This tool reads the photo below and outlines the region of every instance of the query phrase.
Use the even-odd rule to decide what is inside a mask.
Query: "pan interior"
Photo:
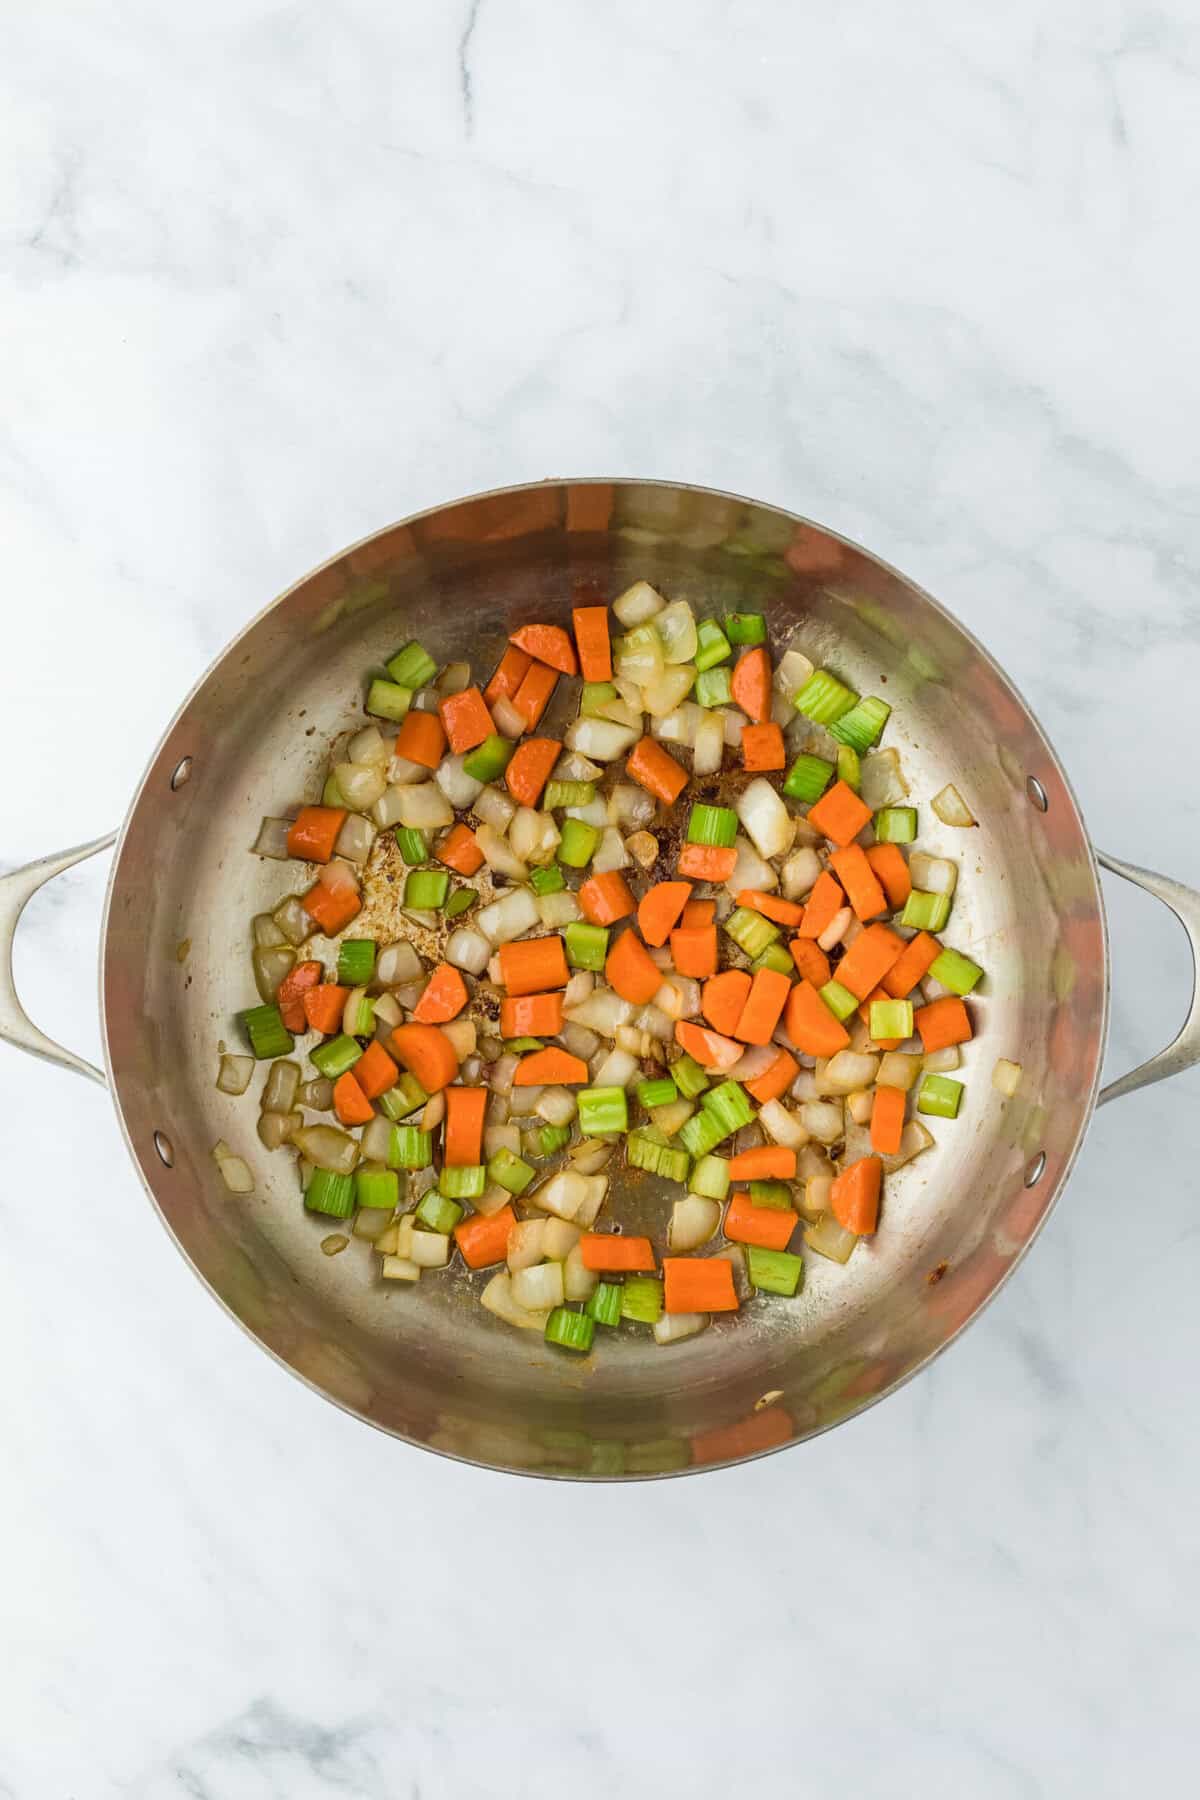
[[[170,1230],[215,1295],[272,1352],[338,1402],[405,1438],[495,1466],[569,1474],[654,1474],[737,1458],[824,1429],[904,1379],[984,1303],[1038,1227],[1065,1174],[1090,1111],[1105,1029],[1105,941],[1098,885],[1082,822],[1051,750],[1018,695],[968,635],[919,590],[843,539],[774,509],[702,490],[653,484],[584,483],[520,488],[442,509],[380,534],[308,577],[256,620],[205,677],[165,736],[130,813],[110,887],[103,976],[107,1054],[129,1143]],[[254,1133],[259,1075],[241,1102],[215,1091],[219,1046],[235,1047],[234,1014],[253,1001],[248,920],[304,883],[301,870],[249,855],[261,817],[316,797],[330,740],[360,722],[364,675],[413,635],[441,662],[467,658],[485,679],[511,630],[534,619],[566,623],[580,593],[612,597],[640,577],[706,611],[764,609],[776,654],[789,642],[895,708],[888,730],[921,811],[920,846],[955,857],[961,872],[948,940],[985,966],[975,1040],[964,1057],[968,1097],[959,1121],[930,1121],[938,1147],[887,1181],[881,1230],[842,1267],[808,1255],[805,1288],[796,1302],[761,1299],[692,1340],[664,1349],[628,1331],[576,1362],[479,1310],[476,1277],[426,1278],[413,1289],[379,1281],[374,1254],[360,1241],[332,1259],[319,1249],[332,1224],[304,1214],[291,1155],[262,1151]],[[675,1190],[616,1177],[611,1215],[662,1227]],[[253,1164],[258,1190],[247,1200],[227,1194],[210,1153],[222,1137]],[[948,780],[957,783],[981,823],[969,832],[939,826],[927,802]],[[1023,1064],[1021,1093],[1006,1102],[989,1085],[997,1057]],[[159,1132],[174,1152],[168,1168],[154,1142]],[[381,920],[391,900],[377,884]]]

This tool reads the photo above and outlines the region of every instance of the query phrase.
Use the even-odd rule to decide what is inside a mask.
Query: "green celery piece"
[[[540,803],[542,810],[547,811],[571,807],[582,807],[590,805],[595,798],[595,782],[589,781],[550,780],[547,784]]]
[[[780,937],[780,928],[762,914],[751,908],[737,907],[725,922],[724,930],[747,956],[753,958],[761,955],[768,946]]]
[[[712,669],[716,665],[724,662],[733,654],[729,639],[716,621],[702,618],[697,624],[697,650],[693,660],[698,671],[702,674]]]
[[[399,1203],[399,1179],[396,1173],[390,1169],[360,1166],[354,1173],[356,1205],[366,1208],[394,1210]]]
[[[563,822],[560,842],[557,851],[557,860],[566,866],[579,869],[584,868],[590,861],[599,843],[601,833],[599,829],[580,820],[568,817]]]
[[[951,896],[947,894],[934,894],[915,889],[910,894],[900,915],[900,925],[934,933],[943,929],[949,918],[951,907]]]
[[[705,1094],[700,1102],[703,1112],[713,1117],[722,1127],[722,1136],[728,1135],[753,1123],[756,1116],[754,1108],[744,1090],[737,1081],[726,1080]]]
[[[856,794],[860,793],[861,783],[861,765],[858,753],[852,746],[844,745],[839,747],[836,766],[838,779],[842,781]]]
[[[626,1089],[617,1086],[581,1088],[577,1096],[578,1117],[582,1136],[589,1137],[628,1131],[628,1112]]]
[[[487,1183],[487,1169],[482,1165],[461,1165],[443,1166],[439,1174],[438,1191],[441,1196],[454,1201],[479,1198],[485,1191]]]
[[[874,1001],[870,1003],[868,1028],[873,1040],[905,1040],[913,1034],[913,1007],[911,1001],[905,1000]]]
[[[917,1100],[917,1111],[922,1114],[952,1119],[957,1116],[964,1088],[962,1083],[947,1076],[928,1074],[924,1076]]]
[[[830,725],[830,734],[837,742],[852,748],[860,754],[868,750],[878,741],[891,711],[890,705],[876,697],[863,697],[853,707]]]
[[[950,948],[943,948],[928,971],[931,977],[960,996],[965,996],[971,992],[983,976],[983,971],[981,967],[960,953]]]
[[[747,1273],[752,1286],[759,1290],[792,1298],[803,1285],[804,1265],[801,1257],[785,1251],[772,1250],[757,1246],[747,1246]]]
[[[428,686],[437,672],[437,665],[419,643],[412,639],[388,660],[386,666],[393,683],[415,690]]]
[[[794,697],[793,704],[796,710],[816,723],[829,726],[850,712],[857,703],[858,696],[825,669],[815,671]]]
[[[403,900],[403,904],[406,909],[421,911],[439,911],[443,908],[449,891],[450,881],[449,873],[443,870],[422,869],[412,871],[406,876]]]
[[[388,1161],[391,1166],[412,1170],[422,1169],[431,1166],[433,1160],[432,1133],[424,1132],[412,1125],[395,1125],[392,1130],[389,1148]]]
[[[689,1164],[689,1153],[684,1149],[676,1149],[654,1142],[645,1131],[635,1131],[628,1136],[626,1143],[626,1153],[630,1165],[658,1175],[664,1179],[681,1182],[687,1179]]]
[[[913,842],[917,835],[917,810],[911,807],[886,807],[875,813],[873,824],[876,842],[901,844]]]
[[[677,1135],[679,1142],[693,1158],[703,1160],[727,1134],[718,1117],[702,1108],[684,1123]]]
[[[408,866],[418,866],[428,862],[430,854],[428,841],[424,831],[417,828],[409,828],[397,827],[395,833],[396,840],[403,860]]]
[[[720,1200],[726,1197],[731,1184],[728,1161],[724,1158],[705,1153],[694,1163],[688,1183],[689,1191],[703,1197]]]
[[[856,996],[833,978],[819,989],[821,998],[829,1009],[839,1021],[843,1022],[856,1011],[860,1003]]]
[[[787,1211],[794,1211],[794,1201],[791,1189],[787,1183],[781,1180],[762,1180],[749,1182],[749,1189],[751,1200],[754,1205],[774,1210]]]
[[[687,842],[712,847],[730,848],[734,845],[737,833],[737,814],[730,808],[697,803],[691,807],[687,831]]]
[[[412,1074],[406,1072],[401,1074],[395,1085],[379,1102],[381,1108],[389,1118],[397,1120],[406,1118],[419,1108],[424,1108],[430,1097]]]
[[[784,781],[783,790],[786,795],[805,804],[813,804],[823,794],[834,774],[834,765],[822,758],[808,753],[801,753],[795,760]]]
[[[369,715],[398,723],[402,722],[410,709],[413,693],[411,688],[380,678],[371,680],[365,707]]]
[[[647,1110],[670,1104],[678,1097],[678,1091],[674,1081],[669,1076],[639,1082],[636,1090],[639,1103]]]
[[[617,690],[614,684],[609,681],[599,683],[585,683],[583,687],[580,708],[580,717],[600,717],[600,709],[617,698]]]
[[[347,803],[338,785],[334,775],[331,771],[324,782],[321,803],[325,806],[348,810]]]
[[[463,758],[463,771],[469,778],[487,783],[494,781],[503,773],[516,749],[516,744],[493,732]]]
[[[726,667],[704,669],[697,675],[693,688],[693,697],[696,703],[707,710],[732,704],[731,674]]]
[[[350,987],[365,986],[373,979],[376,960],[376,941],[367,939],[343,939],[339,946],[337,970],[338,982]]]
[[[704,1092],[710,1084],[709,1078],[691,1056],[685,1053],[670,1065],[669,1073],[680,1094],[685,1098],[692,1099]]]
[[[609,929],[577,920],[567,923],[563,934],[568,965],[577,969],[599,972],[604,969],[608,953]]]
[[[290,1054],[294,1048],[294,1037],[283,1024],[278,1004],[268,1003],[244,1010],[238,1014],[238,1020],[254,1056],[259,1060],[266,1060]]]
[[[622,1290],[621,1317],[653,1326],[663,1314],[663,1285],[660,1278],[641,1274],[631,1274],[626,1277]]]
[[[538,897],[561,891],[565,888],[565,880],[561,868],[554,866],[548,867],[535,867],[530,871],[529,885]]]
[[[724,623],[725,633],[731,645],[740,646],[752,646],[765,643],[767,635],[765,619],[761,613],[727,614]]]
[[[753,971],[765,968],[791,976],[795,975],[795,965],[790,955],[779,942],[773,942],[753,960],[751,966]]]
[[[355,1209],[355,1180],[351,1174],[338,1174],[328,1170],[316,1168],[312,1172],[304,1192],[304,1205],[306,1210],[340,1218],[350,1217]]]
[[[479,895],[468,888],[459,888],[450,894],[443,908],[445,919],[460,917],[476,905]]]
[[[309,1058],[320,1074],[331,1080],[335,1080],[353,1066],[364,1053],[354,1037],[344,1033],[327,1040],[310,1051]]]
[[[620,1320],[622,1289],[619,1284],[600,1281],[597,1285],[586,1304],[585,1311],[595,1322],[608,1326],[616,1326]]]
[[[573,1311],[563,1305],[551,1310],[544,1331],[544,1341],[581,1354],[586,1353],[592,1348],[595,1322],[587,1313]]]
[[[434,1232],[441,1235],[449,1235],[462,1218],[465,1209],[455,1201],[436,1190],[429,1190],[422,1198],[417,1207],[414,1217]]]
[[[491,1182],[502,1187],[512,1195],[521,1195],[537,1174],[533,1167],[509,1149],[503,1147],[494,1154],[487,1167],[488,1176]]]

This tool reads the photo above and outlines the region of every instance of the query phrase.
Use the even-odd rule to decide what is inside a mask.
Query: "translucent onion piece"
[[[475,835],[477,846],[492,871],[514,881],[524,881],[528,875],[527,865],[502,836],[488,824],[478,826]]]
[[[666,977],[663,984],[654,997],[652,1004],[673,1021],[691,1019],[698,1015],[700,1008],[700,983],[694,979],[671,972]]]
[[[232,1152],[228,1144],[221,1140],[213,1148],[212,1155],[216,1161],[223,1180],[229,1191],[241,1195],[253,1193],[255,1185],[253,1175],[249,1167],[243,1159]]]
[[[351,736],[346,746],[346,761],[357,764],[386,767],[391,758],[394,739],[386,740],[375,725],[370,725]]]
[[[515,1118],[524,1118],[540,1114],[541,1101],[544,1090],[541,1086],[514,1086],[511,1092],[509,1101],[511,1114]]]
[[[438,1268],[447,1266],[451,1247],[450,1236],[431,1232],[414,1230],[411,1237],[410,1260],[420,1268]]]
[[[452,825],[454,818],[453,808],[445,796],[435,784],[429,783],[422,786],[405,788],[402,792],[400,802],[400,824],[409,829],[433,830]]]
[[[832,1179],[834,1172],[833,1165],[823,1148],[814,1143],[808,1143],[798,1152],[797,1167],[798,1178],[806,1180],[821,1176],[827,1176]]]
[[[589,1177],[596,1175],[608,1164],[614,1153],[615,1145],[598,1140],[582,1140],[569,1150],[568,1155],[573,1169],[580,1174]]]
[[[335,842],[335,850],[338,856],[343,857],[360,866],[367,862],[376,834],[375,825],[362,812],[350,812],[343,822]]]
[[[434,775],[435,782],[451,806],[460,811],[470,807],[482,790],[484,784],[468,775],[463,770],[464,755],[450,755],[443,759]]]
[[[360,1153],[365,1160],[372,1163],[386,1164],[391,1144],[392,1123],[383,1114],[378,1114],[363,1128],[360,1139]]]
[[[801,1109],[800,1120],[805,1130],[820,1143],[830,1144],[836,1142],[844,1135],[845,1126],[843,1107],[831,1102],[816,1100],[806,1102]]]
[[[651,734],[663,742],[689,746],[693,745],[697,729],[705,715],[704,710],[694,702],[686,701],[664,716],[654,718]]]
[[[392,1216],[385,1208],[360,1208],[356,1216],[353,1228],[353,1235],[357,1238],[374,1241],[381,1237],[393,1222]]]
[[[787,1148],[799,1150],[807,1143],[810,1134],[802,1118],[789,1111],[777,1100],[770,1100],[760,1109],[759,1120],[763,1130],[772,1141]]]
[[[558,1263],[543,1263],[533,1267],[523,1268],[512,1276],[512,1292],[515,1303],[529,1311],[548,1310],[562,1304],[564,1299],[562,1265]]]
[[[587,1191],[576,1215],[576,1222],[585,1229],[593,1225],[603,1205],[608,1191],[608,1177],[602,1174],[584,1175]],[[578,1162],[574,1166],[577,1173],[581,1166]]]
[[[586,1027],[572,1022],[567,1022],[559,1035],[564,1048],[571,1054],[577,1056],[586,1061],[594,1055],[600,1044],[598,1036]]]
[[[481,975],[487,966],[492,951],[488,940],[477,931],[467,926],[453,931],[445,946],[444,957],[448,963],[473,975]]]
[[[618,759],[634,745],[640,733],[634,728],[628,728],[600,718],[579,718],[568,727],[565,737],[566,746],[602,763],[609,763]]]
[[[521,1144],[521,1135],[518,1127],[510,1124],[490,1124],[485,1126],[484,1135],[484,1153],[485,1161],[490,1161],[502,1148],[519,1155]]]
[[[654,617],[654,625],[662,642],[665,659],[668,665],[690,663],[695,655],[698,641],[696,623],[691,606],[683,599],[670,604]]]
[[[631,860],[630,854],[619,831],[611,826],[606,826],[602,832],[600,840],[593,855],[591,867],[594,873],[601,873],[629,867]]]
[[[546,1182],[525,1196],[528,1203],[545,1212],[550,1212],[563,1219],[573,1220],[590,1193],[589,1178],[577,1166],[559,1171]]]
[[[814,664],[801,651],[790,649],[781,658],[775,670],[773,685],[776,691],[788,704],[790,708],[795,696],[806,683],[814,671]]]
[[[815,1252],[836,1262],[845,1264],[859,1239],[855,1234],[846,1230],[834,1217],[832,1213],[825,1213],[816,1222],[805,1229],[804,1240],[807,1247]]]
[[[745,888],[771,892],[779,886],[779,877],[773,866],[766,862],[748,839],[740,835],[735,840],[734,848],[738,854],[734,869],[726,885],[730,895],[734,896]]]
[[[994,1066],[991,1081],[992,1088],[1006,1097],[1013,1097],[1018,1091],[1023,1071],[1021,1064],[1004,1059],[998,1059]]]
[[[264,1087],[260,1105],[263,1112],[290,1113],[295,1108],[300,1081],[301,1070],[297,1062],[286,1059],[279,1059],[272,1064]]]
[[[893,1087],[905,1092],[911,1091],[921,1067],[922,1060],[920,1056],[890,1050],[882,1055],[876,1076],[877,1085]]]
[[[307,1126],[294,1134],[293,1141],[296,1147],[306,1159],[316,1167],[347,1174],[352,1172],[358,1160],[359,1151],[357,1142],[346,1133],[329,1125],[320,1124],[313,1126]]]
[[[288,939],[273,916],[269,914],[258,914],[251,921],[251,934],[253,947],[263,949],[285,944]]]
[[[441,1125],[445,1117],[446,1105],[444,1091],[440,1091],[428,1100],[420,1115],[419,1129],[425,1132],[432,1132]]]
[[[356,811],[365,812],[381,798],[388,784],[384,770],[376,765],[357,764],[344,762],[335,765],[333,772],[338,788],[347,806]]]
[[[575,1095],[567,1089],[559,1087],[548,1087],[540,1090],[540,1098],[537,1110],[538,1114],[545,1122],[555,1126],[567,1125],[577,1112],[577,1103]]]
[[[377,1035],[381,1027],[385,1028],[384,1035],[402,1022],[402,1010],[393,993],[386,992],[374,998],[374,1015]]]
[[[578,1302],[588,1300],[598,1284],[599,1276],[585,1267],[579,1246],[577,1243],[566,1257],[563,1266],[564,1297],[567,1302]]]
[[[909,869],[914,888],[931,893],[952,895],[956,887],[958,870],[955,863],[946,859],[937,858],[921,852],[914,852],[909,858]]]
[[[416,1262],[410,1259],[389,1254],[383,1256],[380,1266],[380,1274],[383,1279],[392,1280],[401,1280],[413,1282],[419,1280],[421,1271]]]
[[[653,1323],[652,1332],[655,1342],[662,1347],[687,1339],[704,1330],[710,1322],[710,1315],[706,1313],[664,1313]]]
[[[744,713],[737,709],[730,707],[721,710],[720,714],[723,724],[725,746],[732,748],[740,748],[742,740],[742,731],[749,721]]]
[[[836,1053],[826,1064],[819,1087],[821,1092],[830,1095],[845,1095],[857,1089],[868,1087],[875,1081],[879,1065],[879,1057],[863,1054],[857,1054],[851,1050],[843,1050]]]
[[[720,711],[705,711],[696,728],[693,743],[693,769],[696,776],[700,777],[719,773],[722,764],[725,739],[724,717]]]
[[[280,984],[290,971],[296,960],[296,951],[289,945],[278,945],[263,949],[255,949],[252,956],[253,969],[256,986],[263,1002],[268,1003],[274,1000]]]
[[[604,1087],[627,1087],[639,1072],[639,1065],[636,1057],[623,1050],[613,1048],[603,1060],[593,1079],[593,1085]]]
[[[644,686],[642,691],[643,707],[655,719],[663,718],[678,708],[691,690],[696,677],[695,667],[691,664],[681,664],[666,668],[660,677]]]
[[[798,1205],[802,1216],[808,1220],[815,1220],[830,1208],[833,1179],[832,1175],[816,1175],[808,1178],[801,1187]]]
[[[652,1002],[642,1009],[634,1021],[635,1027],[652,1038],[664,1043],[673,1042],[675,1019]]]
[[[784,863],[781,873],[781,886],[784,897],[790,900],[796,900],[807,894],[815,884],[821,871],[820,859],[812,846],[803,846],[794,850]]]
[[[661,595],[646,581],[638,581],[622,593],[613,603],[613,610],[620,623],[627,631],[655,617],[664,610],[666,604]]]
[[[510,1274],[535,1266],[543,1259],[543,1243],[548,1220],[544,1218],[521,1220],[511,1230],[507,1241],[506,1260]]]
[[[551,861],[561,840],[561,835],[553,817],[550,813],[522,806],[518,809],[509,826],[508,841],[511,851],[519,861],[528,864],[545,864]]]
[[[325,1077],[318,1077],[310,1081],[302,1083],[298,1091],[298,1102],[304,1108],[315,1111],[325,1111],[331,1109],[333,1082]]]
[[[471,686],[472,676],[470,664],[466,662],[456,662],[447,665],[436,679],[435,688],[438,695],[444,697],[459,693]]]
[[[635,1010],[631,1003],[625,1001],[611,989],[603,988],[593,991],[581,1004],[565,1009],[567,1018],[574,1022],[586,1026],[604,1038],[614,1039],[618,1026],[631,1023]]]
[[[505,1269],[494,1275],[481,1292],[479,1301],[483,1307],[505,1322],[520,1329],[543,1332],[550,1311],[531,1312],[518,1305],[513,1297],[512,1278]]]
[[[527,729],[526,722],[509,699],[501,696],[490,707],[494,723],[499,734],[515,741]]]
[[[672,1210],[668,1234],[668,1245],[673,1254],[693,1251],[711,1240],[717,1229],[721,1216],[720,1202],[696,1195],[688,1195],[675,1201]]]
[[[342,1031],[347,1035],[355,1035],[355,1028],[358,1024],[359,1016],[367,991],[365,984],[349,989],[342,1013]]]
[[[750,1046],[740,1059],[728,1072],[729,1079],[744,1083],[754,1079],[760,1075],[775,1061],[777,1053],[772,1046]]]
[[[627,830],[633,830],[647,825],[655,818],[656,804],[654,797],[641,787],[631,783],[618,782],[614,786],[608,798],[609,817],[613,823]]]
[[[402,797],[405,791],[403,787],[396,785],[390,785],[385,788],[384,793],[371,809],[370,818],[379,829],[388,829],[399,823]]]
[[[264,1147],[271,1151],[278,1149],[291,1140],[295,1132],[303,1126],[303,1114],[298,1111],[287,1113],[265,1110],[260,1116],[257,1125],[258,1136]]]
[[[602,768],[583,755],[575,752],[569,752],[561,756],[553,772],[552,779],[560,781],[594,781],[599,779],[603,772]]]
[[[477,1042],[477,1027],[473,1020],[465,1018],[458,1018],[439,1027],[450,1042],[460,1063],[464,1062],[467,1057],[475,1053]]]
[[[976,821],[969,808],[954,784],[947,784],[933,799],[931,803],[932,809],[941,822],[949,826],[962,828],[974,826]]]
[[[594,716],[622,727],[634,729],[636,734],[640,734],[642,720],[641,691],[635,684],[617,682],[618,689],[624,686],[633,697],[627,699],[618,694],[617,698],[599,703]]]
[[[563,810],[566,817],[580,820],[601,830],[607,825],[607,803],[598,796],[594,800],[582,806],[570,807]]]
[[[315,921],[303,906],[298,896],[290,895],[275,908],[272,917],[288,942],[297,947],[305,942],[316,930]]]
[[[659,858],[659,845],[654,836],[647,831],[639,831],[634,833],[625,840],[625,847],[633,860],[644,871],[650,871]]]
[[[751,781],[735,802],[738,817],[760,855],[765,858],[780,856],[790,849],[794,834],[791,816],[785,803],[770,782],[761,776]]]
[[[255,1061],[254,1057],[228,1054],[221,1054],[216,1086],[222,1092],[232,1095],[240,1095],[246,1091],[252,1077]]]
[[[495,948],[513,940],[539,924],[539,916],[534,896],[528,888],[516,888],[482,909],[475,915],[474,926]]]
[[[512,1079],[519,1061],[518,1055],[512,1053],[505,1053],[490,1065],[488,1077],[488,1084],[494,1094],[508,1096],[512,1090]]]
[[[856,1089],[848,1095],[846,1101],[846,1110],[853,1121],[860,1125],[867,1125],[871,1118],[874,1102],[872,1094]]]
[[[904,777],[897,752],[891,748],[867,754],[861,762],[861,798],[873,811],[899,803],[908,796],[909,788]]]
[[[390,760],[386,771],[388,783],[394,786],[401,787],[424,784],[430,781],[432,772],[427,766],[394,755]]]
[[[900,1149],[894,1158],[888,1159],[888,1166],[899,1167],[934,1146],[935,1139],[920,1120],[910,1119],[905,1125],[901,1138]]]
[[[261,822],[259,832],[252,849],[253,853],[276,860],[287,860],[290,854],[287,845],[287,837],[290,829],[291,821],[282,818],[264,817]]]
[[[563,996],[564,1009],[568,1011],[583,1002],[593,991],[596,985],[595,977],[591,972],[579,970],[571,974]]]
[[[577,1225],[551,1216],[544,1221],[543,1254],[546,1260],[562,1263],[580,1241],[581,1231]]]
[[[923,1058],[923,1068],[927,1073],[941,1074],[949,1073],[959,1068],[961,1060],[958,1046],[952,1045],[927,1054]]]

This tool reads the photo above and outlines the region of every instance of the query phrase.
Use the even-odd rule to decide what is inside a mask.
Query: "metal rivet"
[[[192,756],[184,756],[177,765],[170,778],[170,786],[173,791],[177,791],[189,780],[192,770]]]
[[[1026,783],[1027,793],[1034,806],[1043,813],[1048,811],[1048,799],[1045,789],[1036,776],[1029,776]]]
[[[1039,1152],[1030,1165],[1025,1177],[1025,1185],[1027,1189],[1033,1188],[1041,1178],[1044,1172],[1047,1160],[1044,1152]]]
[[[153,1134],[153,1144],[159,1158],[165,1167],[172,1168],[174,1164],[174,1150],[170,1139],[162,1132],[156,1129]]]

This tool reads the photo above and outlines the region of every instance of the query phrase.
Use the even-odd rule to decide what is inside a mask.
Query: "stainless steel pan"
[[[11,940],[23,905],[44,881],[113,842],[105,838],[12,873],[0,882],[0,1030],[11,1043],[109,1085],[130,1150],[164,1222],[209,1290],[258,1342],[331,1400],[406,1440],[491,1467],[560,1475],[648,1476],[736,1461],[814,1435],[897,1387],[949,1342],[1011,1272],[1062,1189],[1096,1104],[1180,1070],[1200,1057],[1200,1005],[1169,1049],[1096,1096],[1107,1025],[1109,957],[1097,862],[1163,898],[1200,944],[1200,895],[1093,850],[1068,783],[1036,719],[980,645],[928,596],[855,545],[783,512],[717,492],[663,484],[617,482],[528,485],[449,505],[379,533],[317,570],[263,612],[208,671],[167,730],[121,828],[105,906],[101,978],[106,1075],[50,1040],[26,1018],[11,979]],[[330,739],[356,719],[364,671],[414,634],[442,661],[465,655],[489,669],[509,630],[532,619],[564,619],[579,584],[612,596],[637,576],[711,606],[764,608],[779,639],[800,623],[804,650],[894,703],[891,734],[918,795],[956,781],[982,822],[978,832],[943,834],[962,864],[953,938],[988,970],[964,1118],[939,1129],[939,1147],[888,1182],[882,1230],[842,1268],[812,1257],[804,1296],[794,1304],[760,1304],[669,1350],[627,1335],[579,1365],[482,1313],[467,1276],[399,1292],[373,1279],[364,1246],[328,1260],[317,1247],[326,1227],[303,1213],[289,1158],[258,1153],[250,1110],[214,1090],[218,1044],[250,998],[246,921],[280,894],[282,867],[248,855],[261,816],[311,795]],[[252,1154],[259,1190],[248,1202],[226,1193],[209,1152],[221,1136]],[[628,1219],[662,1219],[663,1198],[617,1184],[611,1206]],[[989,1090],[998,1055],[1024,1065],[1021,1094],[1006,1103]]]

